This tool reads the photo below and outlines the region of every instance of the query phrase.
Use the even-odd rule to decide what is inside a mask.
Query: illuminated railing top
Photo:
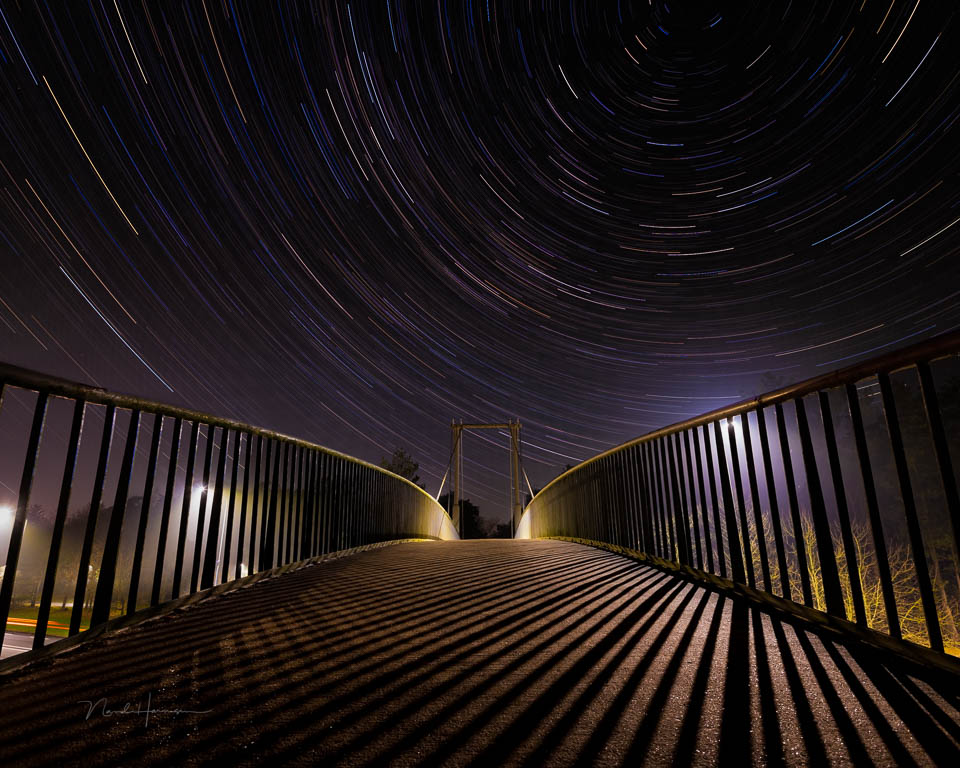
[[[563,536],[627,547],[696,572],[708,581],[716,577],[761,593],[891,636],[896,643],[906,638],[937,651],[960,654],[960,504],[951,444],[958,432],[944,427],[960,414],[960,371],[955,370],[960,344],[960,332],[954,331],[850,366],[726,406],[649,433],[590,458],[554,478],[527,505],[518,528],[518,538]],[[950,375],[938,385],[932,363]],[[938,387],[949,392],[943,411]],[[838,441],[840,427],[850,435]]]
[[[99,387],[80,383],[0,362],[0,386],[9,386],[73,400],[83,400],[88,403],[141,411],[165,417],[179,418],[184,421],[197,422],[214,427],[234,430],[323,452],[391,476],[410,486],[431,500],[436,500],[425,490],[408,479],[379,466],[327,447],[278,432],[254,426],[235,420],[121,393],[115,393]]]
[[[649,432],[588,458],[556,476],[534,496],[523,510],[529,509],[535,498],[566,477],[593,463],[633,446],[675,433],[787,401],[823,390],[834,388],[882,373],[891,374],[913,366],[920,362],[930,362],[960,352],[960,330],[936,336],[915,345],[895,350],[883,356],[867,360],[752,397]]]
[[[0,469],[21,475],[0,578],[0,627],[35,626],[34,649],[48,641],[47,630],[54,628],[76,636],[84,625],[100,626],[119,611],[134,614],[143,604],[137,590],[154,575],[149,606],[188,595],[228,581],[339,550],[399,538],[459,538],[448,515],[432,496],[411,481],[375,465],[319,445],[233,420],[106,390],[0,363],[0,407],[11,393],[22,392],[33,398],[24,451],[9,436],[0,454]],[[50,537],[44,552],[30,550],[29,569],[21,557],[33,491],[49,481],[56,492],[56,517],[39,517],[31,527]],[[72,417],[60,419],[63,433],[69,432],[64,458],[47,462],[46,474],[35,484],[42,439],[52,432],[48,417],[54,398],[73,402]],[[61,593],[64,609],[73,593],[65,625],[49,620],[55,588]],[[63,543],[77,547],[74,583],[63,575]],[[86,466],[97,468],[78,483],[82,446],[99,445],[95,455],[86,449]],[[84,424],[91,405],[104,416],[102,432]],[[86,515],[77,506],[77,485],[90,503]],[[32,596],[23,592],[28,574],[36,583]],[[123,450],[120,464],[110,458],[114,445]],[[96,597],[91,601],[87,590],[96,581]],[[146,543],[156,550],[151,564]],[[25,615],[10,616],[11,605]],[[120,585],[128,578],[129,595]],[[138,511],[130,508],[139,495]],[[140,450],[148,442],[149,457]]]

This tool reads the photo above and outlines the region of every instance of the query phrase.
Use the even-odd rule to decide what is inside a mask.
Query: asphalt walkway
[[[359,553],[268,579],[98,639],[0,681],[0,766],[365,765],[738,765],[755,764],[960,765],[960,691],[954,680],[923,679],[875,655],[846,648],[747,606],[620,556],[574,543],[542,541],[413,542]]]

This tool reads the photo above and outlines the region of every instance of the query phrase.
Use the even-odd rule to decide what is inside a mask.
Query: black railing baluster
[[[346,516],[343,502],[343,474],[345,467],[345,462],[339,457],[334,457],[331,469],[331,482],[330,503],[331,525],[331,552],[346,548],[346,540],[344,535]],[[404,515],[399,517],[402,522],[401,529],[404,533],[408,530],[407,519]],[[401,494],[408,494],[407,488],[403,488]],[[454,516],[458,515],[457,510],[453,508],[452,512]]]
[[[600,516],[603,541],[615,541],[617,536],[617,527],[616,512],[614,504],[614,498],[611,485],[612,474],[611,463],[611,457],[608,457],[598,464],[597,469],[599,474],[598,483],[603,499],[602,508],[606,512]]]
[[[376,540],[376,533],[373,527],[375,517],[374,510],[375,510],[374,501],[375,473],[367,467],[361,467],[361,470],[365,477],[365,500],[364,521],[366,530],[364,543],[370,543]],[[425,530],[429,531],[432,527],[430,517],[431,510],[425,502],[427,500],[422,500],[421,504],[424,514],[424,522],[417,528],[420,530]]]
[[[703,438],[712,505],[715,541],[721,577],[727,577],[727,568],[726,561],[729,555],[728,549],[724,547],[723,530],[716,480],[718,468],[712,452],[712,441],[709,426],[703,425]]]
[[[278,558],[277,565],[282,565],[290,562],[290,544],[291,532],[294,522],[293,518],[296,487],[297,447],[289,444],[289,450],[285,464],[283,478],[283,503],[281,508],[280,523],[278,538]]]
[[[265,528],[265,536],[262,540],[260,570],[271,570],[274,566],[274,554],[276,535],[277,512],[281,479],[281,446],[278,444],[274,453],[269,501],[269,507],[264,516]]]
[[[104,423],[90,506],[86,523],[84,538],[81,550],[68,635],[76,635],[80,630],[89,574],[92,569],[90,562],[94,537],[104,485],[112,438],[115,415],[115,405],[109,404],[104,415]]]
[[[788,435],[786,428],[784,412],[781,403],[777,403],[775,407],[776,419],[783,467],[793,530],[794,543],[797,555],[799,576],[804,604],[813,608],[813,602],[802,525],[800,516],[798,499]]]
[[[921,395],[935,453],[947,512],[953,536],[954,559],[960,568],[960,495],[951,459],[938,398],[932,375],[929,366],[925,361],[917,364],[917,371],[921,386]]]
[[[902,635],[890,569],[885,537],[866,438],[856,385],[851,382],[844,387],[853,430],[854,442],[856,447],[876,557],[876,565],[878,572],[889,634],[897,639],[901,639]]]
[[[276,488],[278,483],[279,459],[280,446],[278,443],[274,452],[274,439],[268,439],[265,461],[262,499],[257,572],[272,568],[272,536],[268,531],[275,517]],[[266,565],[268,537],[271,541],[270,565]]]
[[[707,571],[715,574],[713,547],[710,530],[709,517],[709,507],[705,489],[703,465],[699,435],[700,427],[696,426],[691,429],[693,436],[693,447],[697,472],[698,489],[701,502],[700,514],[703,527],[703,534],[707,557]],[[714,509],[716,509],[716,496],[714,492]],[[718,554],[718,561],[722,562]]]
[[[56,579],[60,553],[76,467],[85,411],[85,400],[81,398],[75,401],[70,433],[68,440],[56,516],[51,536],[51,543],[45,573],[33,644],[34,650],[45,645],[46,632]]]
[[[862,626],[867,626],[863,593],[860,578],[859,560],[854,540],[847,502],[846,493],[836,439],[836,434],[827,391],[819,391],[818,397],[824,428],[824,433],[836,503],[850,586],[852,603],[856,622]]]
[[[366,477],[365,468],[361,465],[357,464],[355,467],[357,494],[357,505],[358,509],[357,526],[357,544],[362,545],[367,543],[366,516],[367,510]],[[418,505],[418,509],[421,509],[421,518],[417,528],[418,530],[429,525],[425,515],[422,515],[423,507]]]
[[[611,473],[610,464],[610,458],[606,457],[596,464],[597,484],[601,500],[598,518],[600,540],[607,541],[613,541],[616,537],[616,518],[614,510],[610,482]]]
[[[288,539],[290,520],[291,503],[293,494],[293,477],[296,454],[295,447],[288,442],[284,442],[283,463],[281,470],[281,482],[278,526],[277,530],[276,555],[275,565],[280,566],[289,563],[285,543]]]
[[[640,446],[645,489],[647,498],[647,516],[649,527],[652,533],[653,548],[652,554],[663,557],[664,553],[662,534],[660,529],[655,496],[656,488],[650,460],[651,449],[650,444],[645,442]]]
[[[382,488],[383,477],[382,473],[370,471],[370,487],[371,509],[370,520],[372,541],[384,540],[381,538],[384,530],[384,521],[381,500],[382,496],[381,492]],[[425,511],[431,514],[434,511],[432,507]]]
[[[302,534],[302,518],[304,495],[305,490],[304,481],[304,468],[305,454],[302,445],[298,450],[297,473],[297,487],[295,499],[295,518],[291,530],[292,535],[291,550],[292,561],[298,561],[301,559],[300,554],[299,541]]]
[[[772,530],[776,552],[779,575],[781,594],[785,599],[792,599],[792,593],[784,543],[781,518],[776,490],[776,484],[774,475],[768,434],[763,407],[756,408],[757,421],[761,447],[761,455],[764,466],[765,477]],[[772,592],[773,588],[771,583],[768,589]]]
[[[810,510],[818,556],[826,608],[827,612],[841,618],[846,618],[846,612],[829,522],[828,518],[803,398],[796,398],[795,403],[796,413],[809,499],[811,506]]]
[[[330,527],[329,512],[329,499],[330,491],[329,468],[332,457],[328,454],[323,454],[320,461],[318,490],[320,498],[320,520],[319,531],[320,545],[319,554],[326,554],[330,551],[329,546]],[[394,527],[393,532],[397,532]],[[391,518],[394,523],[395,519]]]
[[[606,515],[607,523],[606,541],[613,543],[619,543],[620,534],[622,525],[615,484],[616,479],[615,456],[608,456],[601,465],[602,479],[606,501],[605,505],[608,511]]]
[[[219,545],[225,478],[226,474],[226,458],[228,451],[229,431],[222,427],[220,437],[214,493],[206,533],[206,541],[205,548],[199,547],[197,552],[203,554],[197,558],[194,567],[195,572],[202,568],[202,573],[200,581],[200,589],[208,589],[214,585],[216,574],[216,564]],[[204,534],[202,523],[198,523],[197,539],[198,543],[202,541]]]
[[[230,489],[228,495],[226,527],[223,546],[220,583],[226,583],[229,579],[229,567],[231,556],[235,512],[238,502],[238,480],[242,437],[243,433],[235,430],[230,485]],[[239,555],[242,551],[242,543],[238,543],[238,563]]]
[[[639,446],[633,446],[630,450],[630,463],[633,476],[633,484],[635,499],[635,506],[638,530],[639,532],[638,549],[643,552],[651,552],[652,542],[651,533],[647,526],[646,514],[648,505],[645,501],[645,489],[642,471]]]
[[[662,533],[659,523],[658,506],[656,499],[656,485],[651,462],[652,447],[649,442],[643,442],[640,447],[642,452],[642,463],[645,479],[644,484],[647,496],[647,514],[650,528],[652,532],[653,546],[652,554],[662,557],[664,552]]]
[[[634,520],[635,538],[632,547],[638,551],[647,551],[647,538],[644,526],[642,492],[637,455],[637,447],[633,446],[627,454],[627,463],[629,474],[630,490],[632,501],[632,512]]]
[[[624,537],[621,543],[625,547],[636,550],[638,546],[639,536],[637,528],[633,493],[631,484],[633,475],[631,463],[627,452],[618,453],[620,472],[619,494],[621,499],[622,514],[624,529]]]
[[[732,417],[727,421],[731,458],[735,487],[738,518],[743,555],[745,562],[745,570],[748,586],[755,587],[755,565],[753,560],[744,498],[741,466],[738,443],[736,439],[736,425]]]
[[[735,515],[733,498],[728,471],[727,461],[721,432],[720,421],[713,421],[714,431],[714,439],[717,455],[717,466],[720,480],[727,534],[727,548],[730,559],[732,580],[741,583],[745,583],[745,575],[743,557],[740,549]]]
[[[624,454],[617,454],[611,457],[611,462],[614,468],[614,473],[612,478],[614,501],[616,506],[617,534],[617,545],[628,547],[632,536],[626,497]]]
[[[682,443],[686,469],[686,485],[689,501],[690,516],[692,523],[696,557],[696,567],[704,571],[704,556],[701,541],[700,521],[698,511],[698,507],[691,455],[689,430],[684,430],[681,437],[677,437]]]
[[[353,547],[360,545],[362,542],[360,538],[361,530],[361,498],[359,492],[359,466],[353,461],[349,462],[351,471],[350,490],[350,496],[352,511],[352,523],[351,528],[352,534],[350,546]]]
[[[115,498],[108,522],[106,537],[90,623],[91,628],[105,622],[109,619],[112,602],[123,521],[125,516],[129,488],[139,431],[141,413],[138,409],[131,412]]]
[[[336,471],[334,477],[333,511],[337,521],[337,549],[345,549],[350,546],[347,535],[350,519],[345,501],[346,491],[347,462],[338,457]],[[457,519],[462,521],[463,515],[458,512]]]
[[[345,462],[337,456],[333,475],[334,489],[332,497],[333,512],[335,523],[335,549],[339,550],[347,547],[346,529],[347,517],[343,502],[344,492],[344,486]],[[462,517],[458,514],[458,520]]]
[[[250,464],[253,454],[253,435],[246,431],[247,445],[243,455],[243,490],[240,500],[240,518],[237,523],[237,563],[233,568],[233,578],[238,579],[243,575],[243,561],[245,538],[248,524],[250,526],[251,540],[253,537],[253,528],[256,523],[251,523],[246,501],[250,498]]]
[[[313,455],[308,449],[304,454],[303,484],[301,494],[301,510],[297,541],[298,561],[311,558],[311,514],[313,483],[312,475],[313,467]]]
[[[579,535],[585,538],[589,538],[592,528],[594,516],[596,512],[596,508],[591,502],[591,498],[593,491],[592,474],[589,467],[583,474],[583,483],[578,490],[578,514],[579,516],[577,528]]]
[[[611,486],[611,459],[607,457],[597,465],[598,476],[598,485],[602,498],[601,509],[603,513],[599,515],[603,541],[615,541],[617,536],[617,525],[613,494]]]
[[[360,467],[355,462],[349,461],[351,474],[350,489],[350,495],[352,510],[352,530],[351,547],[359,546],[363,543],[362,538],[362,493]]]
[[[296,523],[294,529],[294,539],[293,544],[294,560],[299,561],[304,559],[303,535],[305,522],[304,513],[306,507],[307,489],[309,478],[307,464],[309,457],[304,448],[300,447],[299,451],[300,455],[298,466],[298,487],[296,511]]]
[[[756,533],[758,554],[761,573],[766,591],[772,592],[765,534],[762,517],[756,468],[749,417],[746,412],[740,416],[744,443],[745,460],[748,472],[748,479]]]
[[[142,499],[137,531],[127,599],[127,615],[136,611],[141,569],[151,502],[159,453],[159,449],[163,428],[163,417],[157,413],[154,419]]]
[[[339,547],[339,512],[336,502],[339,463],[339,459],[334,456],[327,456],[326,483],[326,552],[336,551]],[[395,518],[398,531],[402,531],[400,514],[398,511]],[[450,508],[451,515],[456,515],[456,510]],[[398,498],[403,494],[398,491]]]
[[[201,488],[194,545],[194,552],[191,564],[191,578],[190,593],[197,592],[203,558],[203,548],[209,493],[210,476],[213,448],[216,436],[216,428],[208,423],[204,455],[203,479]],[[221,428],[221,446],[218,456],[223,457],[226,444],[226,430]]]
[[[282,470],[282,483],[277,546],[277,565],[283,565],[289,562],[289,536],[292,519],[292,504],[294,493],[294,485],[296,461],[296,447],[287,443],[284,449],[284,462]]]
[[[677,469],[677,463],[675,457],[675,441],[668,436],[664,441],[664,448],[667,458],[667,470],[671,478],[672,504],[674,512],[675,526],[677,533],[677,546],[680,564],[692,566],[690,554],[689,529],[686,511],[679,485],[679,473]]]
[[[577,529],[582,537],[588,537],[589,535],[593,517],[593,508],[588,502],[592,486],[590,482],[589,472],[586,471],[582,473],[581,483],[578,489],[577,496],[577,508],[578,522]]]
[[[260,508],[262,504],[261,497],[262,475],[263,443],[267,441],[260,435],[256,435],[256,448],[254,452],[254,468],[252,480],[251,509],[249,532],[248,575],[258,572],[258,564],[257,555],[259,551],[258,520],[263,517]],[[266,464],[269,468],[269,459]]]
[[[942,634],[927,563],[927,558],[917,512],[894,396],[888,374],[881,372],[878,376],[885,417],[899,484],[918,586],[931,649],[944,651]]]
[[[151,592],[151,606],[159,605],[170,515],[174,491],[182,429],[182,417],[176,416],[174,422],[170,456],[163,499],[153,580]]]
[[[18,495],[18,500],[8,544],[3,578],[0,582],[0,628],[4,632],[0,637],[0,649],[3,648],[7,623],[24,531],[27,523],[27,511],[49,398],[47,391],[39,391],[35,402],[33,415]]]
[[[184,479],[184,490],[181,507],[176,555],[174,569],[171,598],[175,599],[179,597],[184,565],[189,514],[192,495],[196,453],[198,445],[200,421],[194,420],[192,424],[189,441],[187,462]]]
[[[677,558],[674,533],[672,529],[671,520],[672,516],[669,507],[669,494],[666,475],[665,460],[662,441],[658,440],[652,443],[657,491],[657,498],[665,544],[664,558],[675,562]]]
[[[574,522],[573,529],[578,532],[577,535],[585,536],[585,525],[586,527],[585,512],[583,502],[583,491],[584,473],[578,473],[582,476],[578,477],[579,485],[574,483],[573,497],[571,503]]]
[[[321,505],[320,492],[320,454],[309,450],[307,457],[306,471],[307,481],[304,509],[304,524],[305,528],[302,537],[306,553],[305,558],[312,558],[320,554],[320,509]],[[373,473],[379,479],[380,473]],[[381,531],[380,523],[375,523]]]
[[[320,479],[320,451],[311,450],[311,495],[310,518],[311,522],[310,529],[310,557],[317,557],[320,553],[320,489],[319,485]],[[378,473],[378,478],[382,480],[384,475]],[[380,523],[380,530],[383,530],[383,519]]]

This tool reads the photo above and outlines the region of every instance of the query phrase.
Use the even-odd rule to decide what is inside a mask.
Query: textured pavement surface
[[[268,579],[93,641],[0,681],[0,765],[167,766],[196,765],[735,765],[755,764],[960,765],[960,688],[953,679],[912,677],[897,663],[820,638],[743,604],[611,553],[561,541],[468,541],[409,543],[368,551]]]

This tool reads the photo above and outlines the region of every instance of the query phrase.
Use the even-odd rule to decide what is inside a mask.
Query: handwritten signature
[[[85,720],[89,721],[99,709],[100,717],[112,717],[126,715],[144,716],[144,726],[149,725],[151,715],[160,714],[171,714],[175,715],[188,714],[206,714],[213,710],[195,710],[180,708],[169,709],[163,708],[156,708],[152,706],[152,692],[147,692],[146,707],[142,706],[142,702],[125,702],[121,709],[112,709],[108,707],[106,698],[102,697],[96,700],[81,700],[76,703],[87,706]]]

